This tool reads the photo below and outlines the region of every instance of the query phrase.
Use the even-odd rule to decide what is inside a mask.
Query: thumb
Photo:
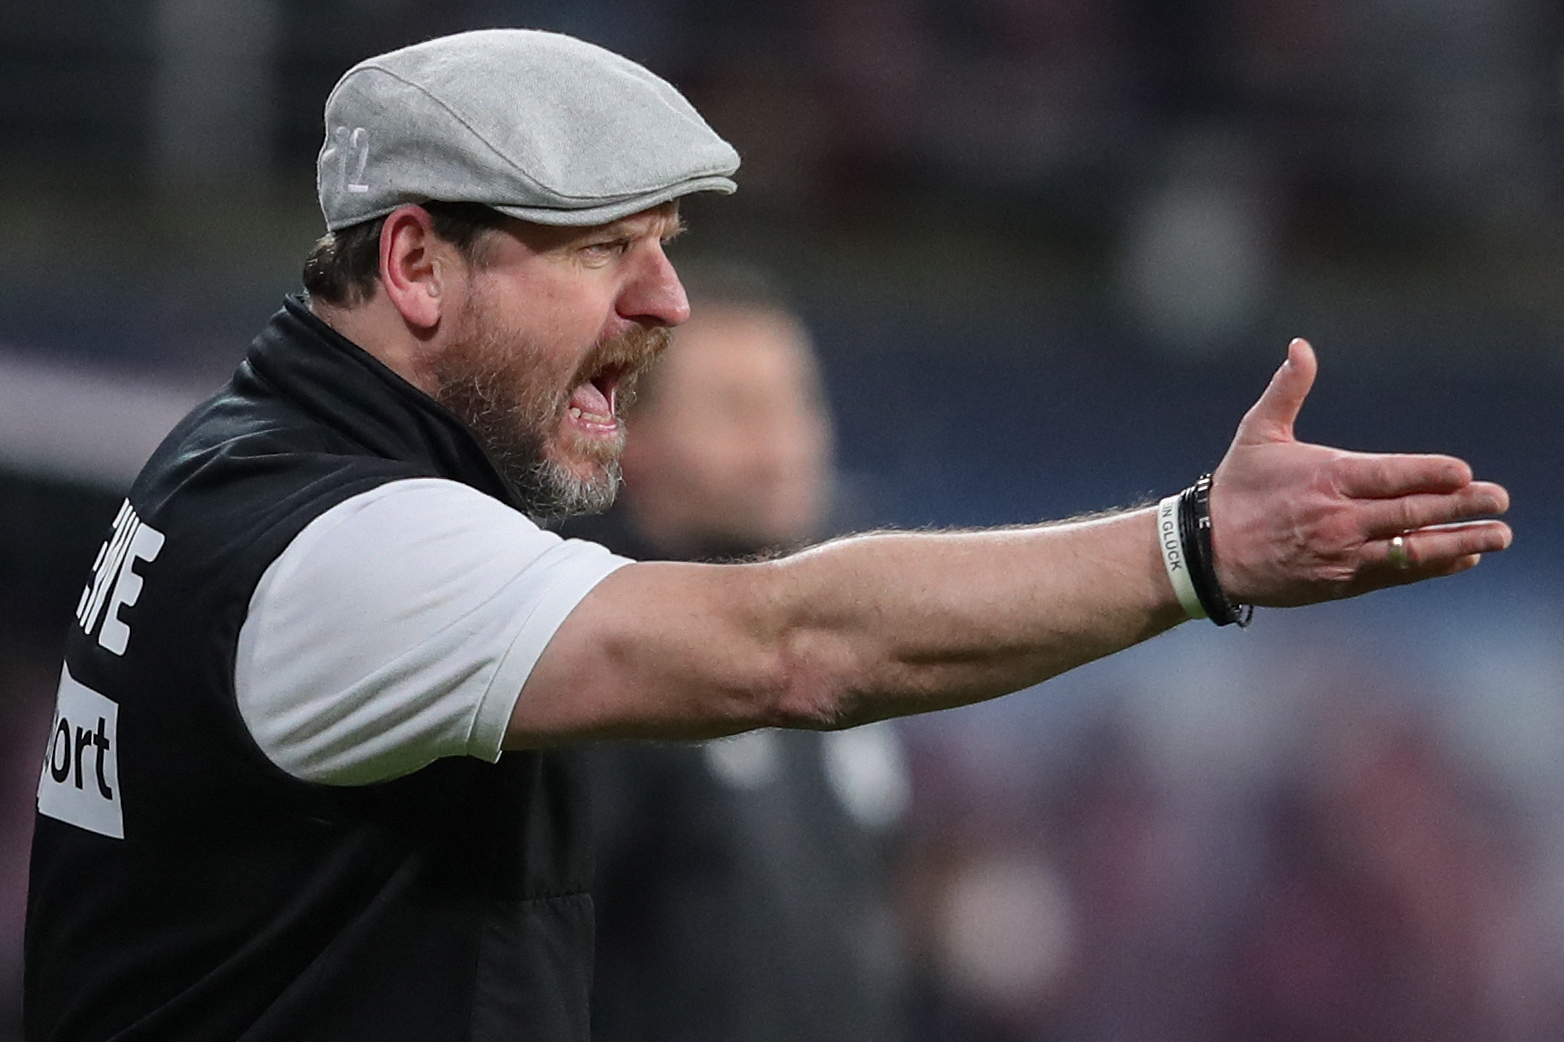
[[[1296,337],[1289,343],[1287,359],[1277,371],[1257,402],[1248,411],[1239,425],[1236,440],[1242,442],[1293,440],[1295,421],[1312,386],[1317,370],[1317,362],[1312,346],[1305,340]]]

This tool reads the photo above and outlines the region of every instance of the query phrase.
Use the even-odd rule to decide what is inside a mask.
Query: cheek
[[[551,281],[541,292],[513,298],[525,302],[516,307],[512,316],[514,321],[531,327],[539,344],[554,352],[580,352],[590,348],[606,335],[612,313],[609,300],[589,286]]]
[[[584,293],[559,279],[530,280],[523,286],[486,286],[481,294],[483,316],[490,326],[502,329],[510,342],[535,354],[534,368],[563,373],[570,371],[601,337],[607,321],[606,313],[595,294]]]

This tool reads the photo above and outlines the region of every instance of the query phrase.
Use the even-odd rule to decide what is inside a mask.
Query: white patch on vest
[[[125,838],[117,768],[117,703],[75,681],[66,670],[62,676],[37,797],[38,812],[53,818],[111,838]]]

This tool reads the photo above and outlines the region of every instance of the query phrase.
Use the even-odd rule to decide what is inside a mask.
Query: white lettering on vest
[[[134,606],[141,593],[143,581],[134,569],[135,561],[152,562],[164,544],[164,535],[142,523],[127,500],[117,514],[111,534],[100,548],[93,566],[93,576],[78,602],[76,617],[83,630],[90,635],[102,620],[98,638],[99,644],[116,655],[124,655],[130,636],[130,626],[120,617],[120,609]]]

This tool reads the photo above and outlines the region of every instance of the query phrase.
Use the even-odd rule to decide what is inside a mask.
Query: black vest
[[[563,757],[549,753],[506,753],[497,764],[447,758],[392,782],[350,788],[299,782],[276,767],[257,749],[237,711],[233,685],[235,647],[251,594],[265,569],[303,527],[328,508],[387,481],[412,477],[453,478],[515,505],[479,445],[449,414],[290,299],[259,336],[229,386],[186,418],[157,450],[133,486],[82,595],[43,774],[32,858],[26,942],[25,1024],[28,1040],[286,1041],[586,1040],[592,928],[585,814]]]

